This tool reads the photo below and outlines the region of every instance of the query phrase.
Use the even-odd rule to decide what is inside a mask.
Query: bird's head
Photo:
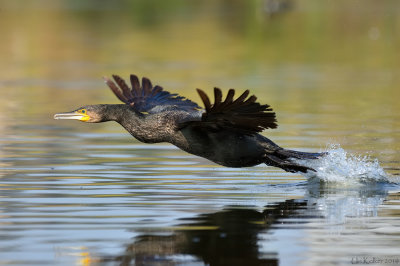
[[[108,119],[106,117],[107,114],[105,105],[89,105],[76,109],[75,111],[63,113],[58,113],[54,115],[54,119],[67,119],[78,120],[84,122],[89,122],[94,123],[107,121]]]

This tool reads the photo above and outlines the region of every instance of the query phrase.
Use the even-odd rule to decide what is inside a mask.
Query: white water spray
[[[385,182],[389,182],[388,176],[380,165],[377,159],[372,160],[369,156],[362,156],[350,154],[340,147],[340,145],[332,144],[327,149],[327,155],[315,160],[296,160],[297,163],[310,167],[316,170],[316,172],[310,171],[304,174],[310,181],[321,181],[325,183],[339,183],[348,185]]]

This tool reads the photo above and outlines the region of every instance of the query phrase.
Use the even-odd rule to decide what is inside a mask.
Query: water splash
[[[309,171],[303,175],[311,182],[338,183],[348,185],[385,182],[384,183],[390,182],[386,173],[380,165],[377,159],[372,159],[368,156],[366,156],[351,154],[347,152],[337,144],[330,144],[327,150],[328,154],[320,159],[314,160],[296,160],[297,163],[310,167],[316,170],[317,172]]]

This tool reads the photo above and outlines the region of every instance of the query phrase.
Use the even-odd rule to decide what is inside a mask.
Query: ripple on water
[[[85,140],[59,142],[54,145],[48,145],[40,139],[27,146],[9,143],[5,150],[6,157],[0,189],[4,208],[1,239],[9,239],[2,243],[6,249],[13,250],[18,247],[24,250],[23,254],[37,254],[47,259],[39,263],[51,265],[55,252],[64,262],[72,256],[81,257],[80,253],[71,256],[72,250],[82,247],[95,258],[108,254],[119,256],[132,245],[138,245],[140,238],[151,233],[155,239],[166,232],[171,235],[192,237],[192,231],[206,238],[193,238],[206,244],[218,229],[225,234],[225,227],[238,232],[232,225],[244,220],[240,227],[241,239],[251,239],[253,233],[260,240],[255,248],[258,257],[290,249],[289,257],[295,257],[292,251],[307,245],[320,247],[333,233],[337,235],[343,232],[352,235],[363,217],[375,218],[387,196],[387,190],[392,189],[379,184],[344,188],[322,179],[332,180],[332,177],[309,178],[312,182],[297,174],[287,173],[277,168],[262,165],[246,169],[227,168],[214,165],[203,159],[184,153],[169,145],[97,145],[96,140],[100,135],[93,138],[87,136]],[[363,159],[348,154],[341,148],[327,150],[331,153],[323,160],[313,161],[321,176],[328,174],[330,162],[348,170],[345,174],[354,174],[359,166],[367,172],[380,166]],[[395,219],[390,220],[379,227],[373,225],[376,232],[391,236],[389,229]],[[101,138],[113,143],[121,143],[125,136],[108,137],[105,133]],[[342,241],[341,245],[349,244],[342,253],[347,255],[354,243],[339,237],[335,241]],[[264,213],[281,217],[270,225],[266,223]],[[226,246],[223,240],[230,236],[229,231],[224,237],[216,239],[221,247]],[[318,257],[324,257],[333,242],[329,242]],[[242,210],[261,218],[255,220],[242,214]],[[211,219],[211,227],[206,220],[206,227],[201,220],[204,216]],[[157,242],[151,241],[147,247],[154,246]],[[306,260],[309,253],[304,251],[303,255]],[[185,248],[190,247],[192,242],[187,242]],[[22,150],[25,156],[17,156]],[[389,206],[387,211],[391,212],[393,208]],[[298,243],[293,240],[300,236]],[[364,233],[360,229],[356,235]]]

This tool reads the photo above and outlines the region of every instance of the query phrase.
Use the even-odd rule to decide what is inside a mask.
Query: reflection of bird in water
[[[281,226],[287,224],[293,224],[292,220],[296,218],[298,224],[306,223],[308,219],[321,217],[310,213],[306,200],[288,200],[284,202],[267,205],[264,211],[260,212],[245,206],[236,206],[213,213],[207,213],[191,219],[186,218],[184,223],[177,225],[173,231],[166,233],[165,228],[163,233],[155,232],[144,233],[136,237],[134,243],[128,245],[124,253],[117,256],[109,256],[97,258],[102,263],[119,261],[121,265],[218,265],[279,265],[278,255],[274,252],[266,252],[260,249],[260,241],[269,244],[269,240],[262,240],[261,233],[267,233],[277,222]],[[176,262],[177,258],[181,258],[186,254],[186,259]]]
[[[202,90],[197,90],[206,108],[202,110],[197,104],[176,94],[171,94],[158,85],[153,87],[149,79],[143,77],[141,86],[136,75],[130,75],[131,89],[120,76],[113,75],[115,83],[109,79],[105,78],[106,83],[114,93],[124,104],[101,104],[82,107],[72,112],[56,114],[54,119],[74,119],[86,122],[98,122],[115,121],[122,125],[130,134],[140,141],[150,143],[168,142],[189,153],[206,158],[220,165],[231,167],[244,167],[253,166],[263,163],[281,168],[290,172],[304,172],[314,169],[294,163],[290,159],[315,159],[322,155],[321,153],[311,153],[301,152],[284,149],[258,133],[265,129],[277,127],[275,114],[268,104],[262,105],[257,102],[254,95],[249,97],[248,89],[234,100],[235,91],[231,88],[223,101],[221,89],[214,88],[214,104]]]

